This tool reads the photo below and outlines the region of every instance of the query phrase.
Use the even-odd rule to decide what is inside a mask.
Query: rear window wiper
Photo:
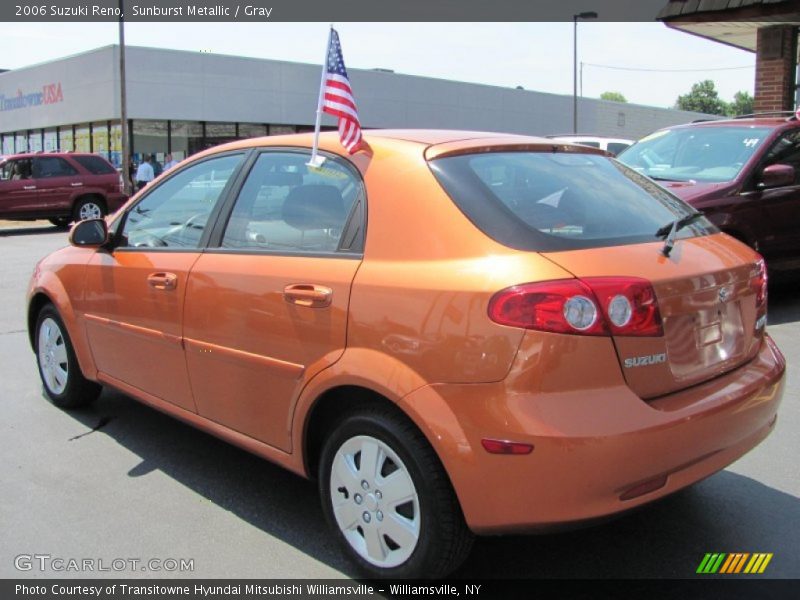
[[[655,236],[659,238],[665,238],[665,243],[662,252],[665,256],[669,256],[674,246],[675,241],[675,237],[678,231],[689,225],[703,216],[703,212],[695,212],[678,219],[660,228],[656,231]]]

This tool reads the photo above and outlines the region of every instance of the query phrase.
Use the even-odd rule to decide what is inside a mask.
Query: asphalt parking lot
[[[105,391],[94,407],[66,413],[50,405],[43,395],[25,327],[25,285],[37,259],[66,243],[65,233],[40,222],[30,225],[0,225],[0,404],[4,418],[0,424],[0,524],[0,577],[186,577],[207,578],[348,577],[357,575],[336,548],[324,522],[315,485],[114,392]],[[769,552],[775,554],[763,577],[800,578],[800,470],[797,457],[800,443],[800,303],[799,284],[788,282],[770,289],[769,328],[788,360],[788,383],[775,432],[762,445],[724,471],[654,505],[590,529],[547,535],[480,539],[456,577],[678,578],[691,577],[706,552]],[[125,561],[125,569],[89,573],[40,570],[35,560],[30,571],[15,557],[34,554],[62,558],[92,559],[109,568],[117,558]],[[193,561],[191,571],[164,571],[170,559]],[[162,570],[142,570],[149,559],[161,560]],[[514,493],[513,488],[486,493]]]

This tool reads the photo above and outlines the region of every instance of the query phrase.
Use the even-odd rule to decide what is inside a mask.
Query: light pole
[[[120,54],[119,59],[120,85],[120,117],[121,135],[120,142],[122,147],[121,149],[122,173],[125,193],[128,194],[132,193],[132,182],[129,181],[129,170],[130,150],[128,146],[126,80],[125,46],[124,27],[124,0],[119,0],[120,17],[119,20],[119,50]]]
[[[578,13],[573,15],[573,86],[573,133],[577,133],[577,24],[579,20],[596,19],[599,13],[592,11]]]

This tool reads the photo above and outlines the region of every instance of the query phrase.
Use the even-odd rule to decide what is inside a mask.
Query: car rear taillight
[[[660,314],[654,290],[649,281],[640,278],[622,277],[598,277],[583,279],[592,289],[607,319],[612,335],[631,336],[661,336],[663,332]]]
[[[750,287],[755,295],[757,316],[756,329],[760,329],[766,325],[767,303],[767,284],[768,282],[767,271],[764,259],[762,258],[757,261],[751,274]]]
[[[628,277],[589,277],[518,285],[503,290],[494,295],[490,301],[488,311],[491,319],[499,324],[549,332],[600,336],[609,335],[632,336],[661,336],[663,332],[656,296],[652,286],[647,280]]]

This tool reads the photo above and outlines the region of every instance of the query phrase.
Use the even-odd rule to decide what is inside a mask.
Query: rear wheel
[[[101,390],[101,386],[86,379],[81,372],[74,352],[72,344],[62,320],[53,306],[48,304],[40,311],[37,321],[35,338],[37,359],[40,375],[46,394],[55,405],[64,408],[74,408],[85,405],[96,399]]]
[[[99,198],[90,197],[81,199],[76,203],[73,212],[73,216],[75,221],[100,218],[104,217],[107,213],[105,203]]]
[[[473,538],[464,521],[460,507],[442,465],[425,438],[408,419],[385,407],[370,407],[361,409],[343,418],[324,445],[319,474],[319,487],[326,518],[346,551],[367,574],[374,577],[442,577],[458,567],[470,550]]]

